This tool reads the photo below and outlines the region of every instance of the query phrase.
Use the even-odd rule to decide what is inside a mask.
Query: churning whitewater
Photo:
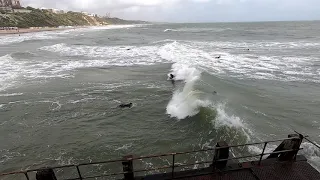
[[[320,26],[319,22],[279,23],[172,24],[113,26],[88,28],[55,32],[46,32],[17,35],[0,36],[0,142],[0,171],[16,169],[70,164],[120,157],[127,154],[142,155],[213,147],[217,141],[225,140],[230,144],[238,144],[283,138],[295,130],[307,134],[315,141],[319,138],[320,118],[318,107],[320,100],[320,77],[319,32],[313,28],[306,30],[298,27]],[[304,143],[302,152],[313,166],[319,169],[320,152],[309,143]],[[255,154],[261,153],[262,146],[251,146],[247,148],[231,150],[234,155]],[[148,168],[168,163],[165,158],[155,161],[142,161],[139,166]],[[207,159],[211,154],[198,154],[179,160],[183,163]],[[133,108],[124,109],[116,108],[121,104],[133,103]],[[266,148],[270,152],[277,144],[272,144]],[[168,78],[170,74],[174,75],[173,81]],[[283,29],[292,29],[285,33]]]

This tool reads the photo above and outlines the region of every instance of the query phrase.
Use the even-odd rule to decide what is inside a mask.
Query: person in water
[[[121,104],[117,107],[122,108],[131,108],[133,105],[133,103],[128,103],[130,104]]]
[[[219,56],[214,58],[219,59],[221,58],[221,55],[220,54]]]
[[[174,81],[175,76],[172,74],[168,75],[171,76],[169,78],[171,81],[173,86],[175,86],[175,79]]]

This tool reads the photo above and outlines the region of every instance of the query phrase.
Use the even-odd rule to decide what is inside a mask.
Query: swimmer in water
[[[128,103],[130,104],[121,104],[117,107],[122,108],[131,108],[133,105],[133,103]]]
[[[172,74],[168,75],[171,76],[169,78],[171,81],[173,86],[175,86],[175,79],[174,81],[175,76]]]

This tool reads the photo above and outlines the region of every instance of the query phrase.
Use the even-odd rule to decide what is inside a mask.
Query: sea
[[[213,148],[217,142],[224,141],[231,145],[257,142],[285,138],[296,131],[309,136],[311,140],[320,144],[320,21],[308,22],[264,22],[242,23],[162,24],[128,25],[114,25],[57,31],[7,35],[0,36],[0,172],[4,172],[117,159],[127,155],[139,156],[188,151]],[[306,157],[311,165],[320,170],[320,150],[305,140],[299,153]],[[212,160],[213,151],[176,156],[176,164],[191,163]],[[85,176],[118,171],[122,171],[121,163],[109,165],[97,165],[81,168]],[[135,169],[153,168],[171,164],[171,157],[161,157],[136,161]],[[240,156],[260,154],[264,144],[231,149],[231,155]],[[68,178],[76,176],[75,169],[64,169],[57,171],[59,177]],[[280,142],[267,144],[266,152],[271,152]],[[133,103],[133,108],[118,108],[121,103]],[[193,165],[185,168],[199,168],[203,165]],[[174,82],[169,79],[170,73],[174,75]],[[2,179],[14,179],[12,176]],[[247,158],[239,161],[252,160]]]

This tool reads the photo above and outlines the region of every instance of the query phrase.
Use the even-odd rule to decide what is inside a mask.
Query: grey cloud
[[[100,14],[104,14],[109,12],[114,16],[130,19],[136,19],[160,21],[184,21],[188,22],[193,21],[248,21],[273,20],[316,19],[320,19],[320,0],[53,0],[23,0],[23,5],[31,5],[37,7],[58,8],[58,9],[82,11],[94,12]]]

